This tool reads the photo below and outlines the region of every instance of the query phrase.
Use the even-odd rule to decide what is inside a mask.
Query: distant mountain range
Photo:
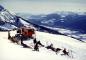
[[[34,22],[37,24],[51,27],[57,28],[57,27],[71,29],[76,30],[80,30],[82,32],[86,33],[86,27],[85,29],[86,25],[86,13],[84,12],[85,13],[78,12],[80,13],[70,12],[56,12],[58,13],[54,13],[45,15],[37,15],[39,16],[35,15],[37,16],[32,16],[28,18],[29,21]]]

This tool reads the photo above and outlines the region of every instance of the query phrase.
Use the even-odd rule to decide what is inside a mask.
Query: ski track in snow
[[[65,36],[59,35],[55,35],[47,33],[40,32],[36,31],[36,36],[37,40],[39,40],[45,45],[49,45],[47,44],[53,43],[54,45],[54,47],[60,48],[64,49],[62,48],[67,48],[67,49],[72,51],[73,58],[71,58],[67,56],[63,56],[59,55],[63,52],[59,52],[56,56],[55,52],[54,52],[50,50],[45,49],[47,48],[41,47],[39,49],[40,51],[39,52],[33,51],[32,50],[34,49],[22,48],[22,46],[16,44],[10,43],[12,42],[7,39],[7,34],[8,36],[7,32],[0,32],[0,60],[86,60],[86,43],[83,43],[75,39]],[[14,35],[15,33],[16,32],[11,32],[11,35]],[[28,43],[30,42],[28,41],[23,41],[29,45]]]

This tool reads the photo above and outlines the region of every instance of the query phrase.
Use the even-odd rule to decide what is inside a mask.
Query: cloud
[[[79,3],[86,3],[86,0],[1,0],[4,1],[21,1],[19,2],[23,1],[27,1],[30,2],[28,1],[37,2],[66,2]]]
[[[70,3],[69,2],[55,2],[55,1],[60,1],[60,0],[46,0],[47,2],[45,2],[45,0],[41,0],[39,1],[39,0],[35,0],[35,1],[34,0],[3,0],[3,2],[1,3],[4,7],[7,8],[8,10],[10,10],[10,11],[15,11],[15,12],[30,12],[30,13],[47,13],[47,12],[55,12],[55,11],[86,11],[86,8],[85,8],[86,7],[86,4],[83,3],[71,3],[71,2]],[[68,0],[63,0],[63,1],[68,1]],[[43,1],[42,3],[41,1]],[[52,3],[51,1],[53,1]],[[62,0],[61,0],[62,1]],[[77,0],[76,0],[77,1]],[[83,0],[82,1],[83,1]]]

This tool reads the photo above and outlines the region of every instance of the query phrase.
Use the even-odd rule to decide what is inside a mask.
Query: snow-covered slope
[[[13,15],[6,9],[2,6],[0,4],[0,10],[1,8],[0,13],[0,30],[8,30],[12,29],[17,28],[16,26],[11,23],[14,23],[15,22],[15,18],[14,20],[15,15]]]
[[[10,30],[18,27],[15,27],[17,26],[7,23],[3,24],[5,25],[0,25],[0,29],[5,30]]]
[[[39,49],[40,51],[39,52],[33,51],[31,50],[33,49],[22,48],[22,46],[15,44],[11,43],[7,38],[7,32],[0,32],[0,60],[86,60],[86,43],[83,43],[72,38],[65,36],[59,35],[55,35],[47,33],[41,32],[36,31],[36,36],[37,40],[39,40],[45,45],[49,45],[47,44],[53,43],[54,45],[54,47],[63,48],[61,49],[65,48],[72,51],[71,54],[72,56],[73,54],[73,58],[71,58],[67,56],[63,56],[59,55],[63,52],[61,52],[56,55],[55,52],[48,50],[43,47],[40,47]],[[30,41],[25,41],[25,44],[26,42],[29,46],[31,44],[27,43]],[[15,34],[15,32],[11,32],[11,35]]]
[[[16,25],[17,27],[28,26],[31,24],[25,21],[21,18],[19,17],[15,17],[19,19],[16,19],[16,22],[13,24]]]
[[[22,26],[26,26],[30,24],[18,16],[15,15],[17,14],[14,15],[11,13],[6,9],[4,7],[0,5],[0,30],[9,30],[17,28]]]

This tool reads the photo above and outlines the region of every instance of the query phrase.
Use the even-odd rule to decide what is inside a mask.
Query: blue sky
[[[24,12],[28,13],[26,12],[31,13],[47,13],[59,11],[83,11],[81,12],[86,11],[86,0],[0,0],[0,4],[2,5],[9,10],[15,12]]]

